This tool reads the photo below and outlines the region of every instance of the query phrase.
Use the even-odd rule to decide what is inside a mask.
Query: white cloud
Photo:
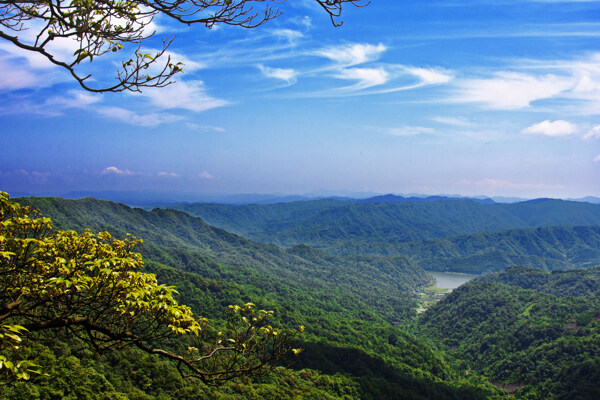
[[[492,78],[472,79],[464,80],[458,83],[459,92],[455,99],[460,102],[468,102],[481,103],[490,108],[508,110],[525,108],[530,106],[532,102],[557,96],[573,87],[573,80],[568,77],[561,77],[549,74],[540,76],[511,72],[498,72]]]
[[[378,85],[385,84],[391,75],[382,68],[351,68],[349,69],[343,69],[336,73],[335,77],[342,79],[359,81],[355,84],[347,89],[362,89]]]
[[[198,174],[199,179],[200,178],[205,179],[213,179],[213,176],[209,173],[206,171],[204,171]]]
[[[225,131],[226,129],[222,127],[216,126],[207,126],[201,125],[191,122],[187,122],[185,125],[189,128],[194,130],[203,131],[226,132]]]
[[[600,155],[596,156],[593,160],[595,162],[600,162]]]
[[[406,82],[401,86],[389,87],[385,87],[375,90],[362,92],[361,94],[384,94],[416,89],[426,86],[447,83],[453,79],[453,75],[446,71],[439,68],[428,68],[419,67],[419,68],[400,65],[386,65],[390,71],[386,70],[389,75],[388,83],[398,79],[402,79]],[[414,78],[417,78],[416,83]]]
[[[5,91],[24,89],[29,88],[36,89],[50,86],[65,79],[58,70],[41,70],[37,69],[30,64],[27,59],[11,56],[13,55],[2,54],[0,57],[0,90]],[[0,46],[1,51],[3,46]]]
[[[272,32],[274,36],[283,38],[287,40],[290,44],[294,44],[297,40],[303,37],[304,37],[303,33],[299,31],[288,29],[277,29],[272,31]]]
[[[296,83],[297,79],[297,72],[293,69],[272,68],[263,66],[264,65],[258,65],[259,69],[260,69],[264,76],[281,80],[286,81],[290,85]]]
[[[409,136],[413,136],[421,134],[428,134],[435,133],[434,129],[426,127],[414,126],[403,126],[405,127],[393,128],[385,129],[385,133],[392,136],[397,136],[402,137]]]
[[[167,172],[163,171],[156,174],[160,177],[177,178],[181,176],[181,175],[174,172]]]
[[[343,65],[347,66],[351,66],[364,63],[378,59],[381,54],[387,49],[383,44],[379,44],[376,46],[369,44],[359,44],[357,43],[322,49],[315,52],[316,55],[324,57]]]
[[[168,86],[161,88],[153,88],[146,90],[140,94],[135,94],[146,98],[154,105],[163,109],[183,109],[196,112],[202,112],[213,108],[225,106],[230,104],[228,101],[215,98],[207,94],[203,81],[184,81],[180,80]]]
[[[430,68],[429,69],[421,67],[417,68],[413,67],[406,67],[405,71],[419,78],[423,84],[429,85],[434,84],[441,84],[446,83],[452,80],[452,76],[443,70]]]
[[[61,111],[65,109],[74,108],[84,108],[89,105],[97,103],[101,101],[101,96],[80,90],[71,90],[67,92],[67,96],[55,96],[51,97],[46,101],[45,105],[50,106],[54,108],[58,107]]]
[[[526,128],[521,131],[522,134],[535,135],[540,135],[552,137],[556,137],[567,136],[575,134],[578,130],[578,126],[567,121],[561,120],[552,121],[548,120],[532,125]]]
[[[161,72],[168,61],[175,64],[180,62],[184,65],[179,66],[185,72],[191,72],[206,68],[206,63],[195,61],[183,54],[170,50],[166,50],[162,56],[158,58],[156,62],[151,64],[148,70],[150,73],[157,74]],[[153,48],[149,48],[147,49],[142,49],[140,52],[152,54],[158,54],[160,50]],[[115,63],[116,68],[120,68],[120,63]],[[175,79],[181,78],[181,74],[175,76]]]
[[[182,119],[182,117],[171,114],[161,113],[139,114],[124,108],[109,106],[103,106],[99,107],[95,107],[93,110],[97,113],[105,117],[117,120],[134,125],[147,127],[160,125],[160,124],[178,121]]]
[[[600,139],[600,125],[596,125],[585,134],[584,139],[588,140],[595,139]]]
[[[101,175],[108,175],[127,176],[135,175],[135,173],[129,170],[122,170],[114,166],[110,166],[101,171]]]
[[[465,128],[474,126],[475,124],[463,117],[446,117],[440,116],[442,117],[435,117],[431,119],[434,121],[443,124],[459,127],[463,127]]]

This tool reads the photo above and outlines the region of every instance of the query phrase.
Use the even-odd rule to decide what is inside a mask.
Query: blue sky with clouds
[[[287,0],[280,17],[256,29],[185,27],[163,18],[154,19],[155,38],[145,43],[146,49],[158,49],[161,38],[175,36],[169,55],[186,64],[176,83],[163,89],[149,89],[141,93],[95,94],[83,91],[67,74],[35,56],[0,41],[0,190],[37,194],[84,190],[152,190],[209,193],[262,193],[299,194],[326,191],[330,193],[362,192],[564,197],[600,196],[600,1],[517,0],[495,1],[437,0],[422,2],[375,0],[366,8],[345,8],[342,27],[335,28],[314,1]],[[120,52],[97,59],[87,67],[98,83],[110,82],[117,63],[127,55]],[[70,44],[56,45],[57,54],[69,57]]]

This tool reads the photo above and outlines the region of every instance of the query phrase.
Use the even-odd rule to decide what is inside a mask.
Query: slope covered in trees
[[[419,266],[402,257],[348,256],[332,256],[306,246],[297,246],[287,249],[250,241],[210,225],[185,213],[172,210],[156,210],[149,212],[119,204],[87,198],[80,200],[66,200],[58,198],[30,198],[19,200],[40,209],[54,220],[58,228],[74,229],[80,231],[87,227],[95,231],[107,231],[116,236],[122,236],[128,233],[144,239],[145,243],[141,248],[142,254],[150,259],[187,270],[203,273],[215,279],[231,279],[231,273],[264,289],[270,289],[273,284],[268,282],[261,283],[261,273],[273,280],[326,292],[332,285],[380,307],[383,312],[394,309],[397,315],[388,317],[392,320],[405,319],[414,303],[409,294],[415,287],[429,283],[431,279]],[[227,264],[226,268],[207,267],[197,260],[204,260],[210,264]]]
[[[21,199],[22,203],[34,205],[53,217],[61,228],[107,230],[117,236],[127,231],[145,239],[142,250],[149,271],[157,274],[159,281],[178,286],[182,301],[196,312],[208,317],[217,328],[220,324],[219,315],[228,304],[250,301],[275,312],[275,322],[290,326],[305,325],[306,329],[299,346],[305,349],[293,364],[295,370],[283,370],[284,376],[228,384],[222,392],[184,385],[179,393],[203,393],[215,398],[233,398],[263,392],[269,388],[276,394],[270,398],[291,398],[302,393],[305,398],[397,398],[399,392],[403,398],[483,398],[502,396],[502,392],[476,377],[465,379],[458,376],[439,355],[422,342],[393,324],[407,322],[414,313],[413,288],[428,283],[430,278],[417,266],[401,258],[389,259],[363,256],[341,257],[328,255],[304,246],[298,246],[285,250],[269,245],[258,244],[209,226],[197,218],[173,210],[143,211],[112,203],[93,200],[69,201],[54,199]],[[144,378],[139,382],[135,375],[120,374],[106,366],[115,358],[100,358],[85,348],[82,353],[68,355],[72,368],[78,368],[74,363],[93,369],[98,382],[107,381],[117,392],[130,394],[153,390],[165,398],[175,398],[175,393],[157,387],[144,389],[142,383],[154,384]],[[39,350],[51,359],[56,358],[60,372],[65,364],[63,338]],[[41,377],[37,390],[59,390],[56,378],[44,383]],[[141,368],[134,360],[141,357],[132,351],[130,364],[133,372]],[[164,367],[173,374],[174,367]]]
[[[215,204],[195,204],[170,206],[201,218],[210,224],[258,241],[287,246],[302,244],[324,249],[346,246],[355,242],[362,244],[393,243],[451,237],[476,233],[550,226],[583,226],[600,225],[600,205],[549,199],[542,199],[514,204],[483,204],[474,201],[444,200],[428,202],[376,203],[359,203],[335,200],[323,200],[265,205],[246,205],[238,206]]]
[[[287,246],[303,243],[320,249],[331,254],[357,254],[395,256],[403,256],[415,261],[426,270],[478,273],[498,271],[511,266],[521,265],[549,270],[588,267],[600,262],[600,206],[587,203],[543,199],[515,204],[484,204],[468,200],[445,200],[425,202],[377,203],[355,203],[346,201],[326,200],[280,204],[235,206],[212,204],[193,204],[176,206],[181,210],[206,219],[211,223],[255,240]]]
[[[416,262],[426,270],[439,271],[450,271],[479,274],[498,271],[513,266],[526,266],[550,271],[573,268],[584,268],[600,264],[600,226],[587,226],[571,227],[562,226],[558,227],[546,227],[482,233],[416,242],[406,242],[394,244],[373,245],[363,251],[362,246],[357,252],[403,255]]]
[[[537,291],[543,293],[551,294],[558,297],[593,297],[600,298],[600,262],[597,267],[581,270],[564,270],[548,272],[538,269],[519,266],[510,268],[496,274],[492,274],[484,275],[475,279],[476,282],[495,282]]]
[[[528,398],[597,398],[600,393],[597,383],[600,376],[600,302],[597,293],[600,269],[564,271],[550,273],[526,268],[512,268],[498,274],[492,274],[461,286],[422,315],[417,329],[419,334],[437,343],[461,369],[484,375],[501,385],[515,389],[519,395]]]

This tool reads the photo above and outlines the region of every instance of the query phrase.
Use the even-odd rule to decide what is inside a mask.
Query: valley
[[[32,197],[17,199],[20,204],[36,208],[53,221],[57,229],[105,231],[118,238],[128,233],[145,240],[140,248],[147,269],[162,282],[176,286],[182,301],[217,327],[223,323],[223,312],[229,304],[253,303],[276,312],[274,321],[290,329],[301,324],[305,329],[295,345],[304,350],[289,363],[279,364],[277,374],[230,382],[216,388],[176,377],[176,390],[161,380],[150,366],[158,365],[171,376],[177,376],[175,366],[167,360],[143,356],[134,348],[114,353],[98,354],[72,339],[52,336],[30,353],[54,373],[19,384],[4,392],[7,399],[22,398],[24,391],[61,392],[57,374],[66,374],[65,357],[106,380],[105,390],[80,377],[71,377],[78,387],[130,398],[214,398],[416,399],[570,398],[593,398],[600,389],[596,384],[600,371],[600,267],[596,267],[600,252],[600,205],[549,200],[505,205],[452,200],[412,203],[353,203],[325,200],[258,206],[186,205],[170,209],[143,210],[122,204],[88,198],[77,200]],[[125,362],[136,375],[153,376],[151,385],[142,388],[139,382],[109,367]],[[220,221],[219,228],[192,214],[192,210],[212,210],[207,220]],[[168,348],[182,346],[176,339]]]

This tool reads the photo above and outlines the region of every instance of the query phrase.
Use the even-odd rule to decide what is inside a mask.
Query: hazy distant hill
[[[495,204],[494,200],[487,198],[452,197],[446,196],[414,196],[406,197],[389,194],[383,195],[355,201],[361,203],[394,203],[417,202],[431,202],[445,200],[468,201],[472,201],[483,204]]]
[[[491,231],[528,228],[544,226],[579,226],[600,225],[600,206],[588,203],[546,199],[540,199],[513,204],[485,204],[471,200],[407,201],[397,202],[348,202],[332,200],[324,200],[268,205],[252,205],[236,206],[204,203],[181,205],[171,207],[202,218],[211,224],[256,240],[288,246],[299,244],[307,244],[314,247],[327,248],[337,243],[357,240],[369,242],[396,242],[432,239]]]

